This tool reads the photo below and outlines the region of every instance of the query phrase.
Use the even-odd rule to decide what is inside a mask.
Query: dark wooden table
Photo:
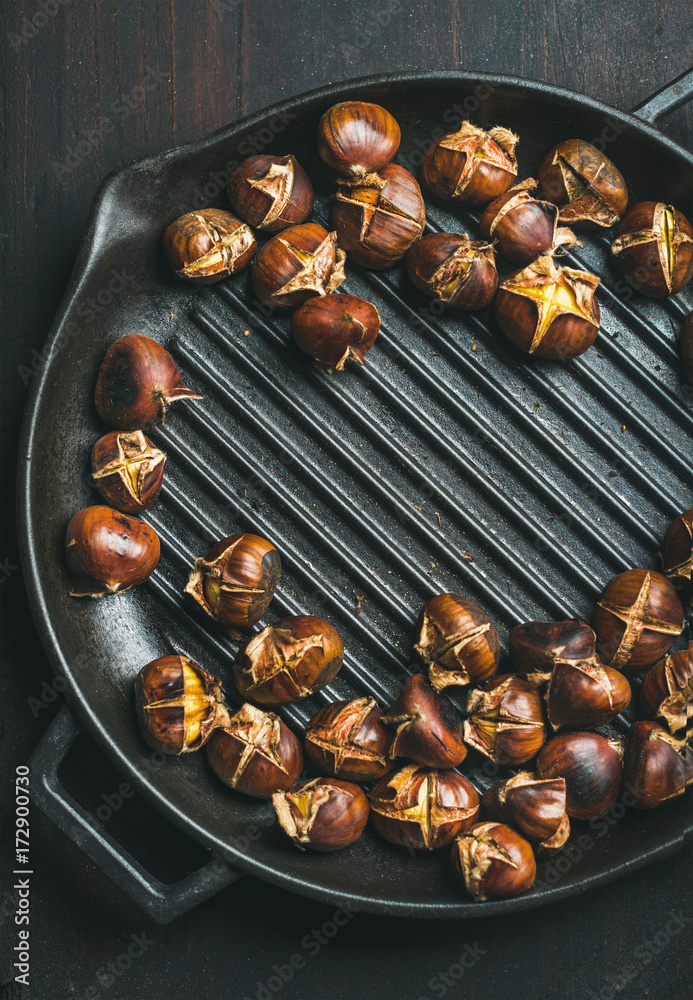
[[[6,820],[12,803],[8,778],[26,761],[60,705],[23,593],[14,527],[14,479],[21,414],[33,372],[70,275],[94,192],[104,175],[129,160],[193,139],[272,102],[330,82],[393,70],[456,68],[521,75],[578,90],[622,108],[632,107],[692,64],[693,8],[687,0],[569,0],[454,4],[437,0],[340,3],[278,0],[146,0],[118,5],[100,0],[12,0],[5,4],[2,45],[3,136],[2,283],[4,295],[2,423],[3,540],[0,557],[3,615],[3,809]],[[167,928],[153,925],[46,819],[33,810],[32,999],[51,1000],[75,997],[141,1000],[295,997],[411,1000],[426,997],[532,1000],[627,996],[678,999],[690,994],[692,913],[689,857],[676,856],[586,896],[517,916],[461,922],[396,921],[356,914],[332,937],[334,910],[246,878]],[[107,824],[141,860],[175,876],[198,865],[200,851],[134,797]],[[64,780],[80,799],[94,807],[119,788],[120,778],[86,737],[65,765]],[[20,995],[11,983],[15,926],[10,878],[1,901],[3,1000]],[[693,107],[689,105],[664,121],[662,131],[683,145],[693,146]],[[294,954],[304,959],[300,969],[290,966]]]

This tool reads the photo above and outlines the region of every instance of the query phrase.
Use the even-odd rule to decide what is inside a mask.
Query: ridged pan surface
[[[247,274],[201,289],[187,285],[168,272],[160,251],[162,230],[180,213],[210,204],[227,208],[223,186],[233,163],[258,150],[298,156],[316,185],[315,220],[328,224],[332,176],[315,154],[316,125],[334,101],[357,96],[386,105],[402,126],[403,142],[396,160],[417,173],[425,143],[466,116],[483,125],[501,124],[519,133],[519,178],[534,174],[545,151],[563,138],[608,139],[604,149],[625,174],[632,200],[671,201],[690,216],[693,157],[633,119],[586,99],[537,84],[450,73],[378,79],[362,86],[336,87],[292,101],[190,146],[134,164],[108,179],[97,197],[86,241],[36,384],[25,427],[21,506],[27,582],[40,631],[79,717],[138,788],[182,827],[244,869],[303,893],[395,915],[466,916],[538,905],[596,884],[679,847],[690,826],[689,802],[574,828],[574,849],[550,869],[539,863],[539,886],[515,900],[474,905],[452,881],[447,850],[411,855],[384,842],[371,828],[352,848],[328,856],[298,852],[277,828],[271,806],[232,795],[210,773],[202,753],[155,766],[136,729],[131,682],[142,664],[169,651],[186,653],[222,676],[230,701],[237,702],[229,671],[237,646],[210,624],[182,594],[190,565],[219,538],[243,530],[267,536],[281,552],[284,572],[267,621],[302,613],[319,614],[336,624],[347,650],[339,678],[314,699],[289,706],[281,713],[297,733],[320,704],[370,693],[385,707],[394,699],[401,677],[417,669],[412,652],[417,616],[427,597],[444,590],[466,594],[489,613],[507,650],[508,630],[519,621],[575,616],[590,620],[596,597],[610,576],[634,566],[654,566],[660,539],[673,516],[690,506],[693,417],[677,360],[676,337],[681,320],[692,307],[690,291],[665,302],[643,298],[622,281],[610,261],[608,235],[588,235],[567,261],[600,274],[601,332],[587,355],[566,365],[527,359],[496,328],[491,310],[456,317],[441,312],[412,287],[401,267],[377,274],[350,266],[343,290],[373,300],[381,313],[382,331],[362,370],[332,371],[300,354],[290,343],[288,316],[266,313],[256,304]],[[177,404],[154,438],[169,455],[160,503],[146,516],[163,540],[161,564],[145,587],[105,601],[70,599],[62,549],[65,527],[73,512],[99,500],[88,479],[91,444],[104,432],[93,407],[93,385],[100,360],[112,339],[130,332],[146,333],[170,347],[188,384],[204,395],[204,402]],[[449,211],[427,198],[429,230],[476,230],[476,215]],[[461,768],[481,791],[506,772],[471,753]],[[630,714],[610,728],[624,733]]]

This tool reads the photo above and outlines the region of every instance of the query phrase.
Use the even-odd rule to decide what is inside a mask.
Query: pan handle
[[[58,770],[81,729],[66,704],[55,718],[30,759],[30,794],[33,801],[64,833],[134,901],[142,907],[155,922],[162,924],[169,923],[242,876],[219,857],[213,857],[207,864],[174,884],[163,883],[148,872],[104,829],[97,819],[70,796],[59,780]]]
[[[675,80],[670,83],[633,109],[631,113],[649,124],[656,124],[660,118],[672,112],[685,103],[693,99],[693,69],[686,71]]]

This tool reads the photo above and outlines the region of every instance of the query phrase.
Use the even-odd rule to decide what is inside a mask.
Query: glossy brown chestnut
[[[206,746],[207,759],[214,773],[230,788],[256,798],[270,798],[274,793],[288,789],[298,780],[303,766],[303,754],[299,740],[274,713],[266,712],[246,703],[219,728],[214,733]]]
[[[324,706],[309,720],[305,735],[305,747],[308,758],[323,773],[346,780],[357,781],[378,780],[392,770],[393,764],[388,755],[393,735],[381,722],[382,712],[372,697],[364,697],[349,701],[340,701]]]
[[[566,811],[566,786],[564,778],[538,779],[528,772],[520,772],[511,778],[497,782],[482,796],[482,810],[490,819],[515,826],[534,846],[536,852],[544,855],[557,852],[565,845],[570,834],[570,823]]]
[[[354,262],[368,268],[382,269],[394,266],[422,234],[425,223],[425,206],[418,183],[411,173],[401,166],[390,164],[376,173],[372,173],[363,178],[348,179],[338,178],[332,209],[332,224],[337,233],[339,245]]]
[[[693,640],[686,649],[669,654],[652,667],[644,677],[640,695],[642,710],[648,719],[663,719],[672,734],[684,728],[693,715]]]
[[[147,430],[164,421],[168,406],[182,399],[200,399],[204,397],[184,386],[180,372],[171,354],[156,341],[142,334],[130,334],[119,338],[110,345],[99,369],[95,391],[95,404],[100,417],[110,426],[126,431]]]
[[[612,249],[617,264],[636,290],[653,297],[663,297],[680,292],[693,277],[693,230],[688,220],[673,206],[655,202],[641,202],[630,208],[620,223]]]
[[[585,623],[576,619],[565,619],[557,622],[528,622],[514,627],[509,633],[509,653],[513,664],[519,672],[530,673],[551,670],[557,660],[579,660],[592,659],[595,655],[595,635],[593,630]]]
[[[560,221],[569,225],[581,226],[585,228],[607,228],[617,223],[625,211],[628,203],[628,192],[624,178],[612,162],[598,149],[584,140],[574,139],[561,142],[547,153],[538,171],[540,195],[560,207]]]
[[[237,215],[252,227],[271,233],[275,233],[304,222],[312,209],[314,198],[313,187],[306,172],[292,155],[282,157],[268,154],[262,154],[246,158],[231,176],[227,192],[230,202]]]
[[[471,782],[456,771],[430,769],[414,763],[379,781],[369,794],[372,821],[378,832],[390,842],[401,846],[430,850],[451,844],[456,837],[475,823],[479,815],[479,796]]]
[[[286,618],[254,635],[239,652],[233,666],[233,674],[237,689],[242,696],[264,705],[277,706],[312,695],[333,680],[342,666],[344,649],[341,638],[332,625],[317,617],[305,615]]]
[[[541,700],[535,688],[520,676],[504,674],[494,678],[469,693],[467,705],[468,718],[464,724],[464,739],[467,744],[499,764],[518,765],[529,760],[537,754],[545,739],[545,728]]]
[[[595,609],[593,624],[597,639],[597,648],[603,662],[614,668],[628,672],[651,666],[667,652],[683,629],[684,619],[682,604],[671,582],[660,573],[644,569],[633,569],[611,579],[603,591]]]
[[[529,178],[506,191],[488,205],[479,222],[480,233],[489,241],[493,240],[497,250],[511,262],[527,264],[555,247],[574,244],[577,240],[571,230],[557,227],[560,210],[553,204],[538,197],[536,179]]]
[[[192,596],[209,616],[221,624],[235,628],[251,627],[263,617],[274,595],[281,572],[281,560],[276,548],[267,540],[249,533],[241,533],[226,538],[215,544],[206,557],[196,560],[184,592]]]
[[[82,510],[73,516],[68,525],[65,540],[66,562],[72,576],[71,597],[101,597],[121,593],[144,582],[156,568],[160,555],[159,537],[151,526],[110,507],[96,505]]]
[[[448,686],[462,686],[479,683],[489,678],[496,672],[500,656],[500,643],[496,630],[482,610],[475,604],[460,595],[447,593],[435,596],[428,601],[421,614],[418,625],[418,640],[414,648],[428,668],[430,681],[437,692]]]
[[[566,812],[570,818],[588,820],[604,815],[612,808],[618,798],[622,776],[622,751],[619,743],[592,732],[572,732],[555,736],[546,743],[537,759],[537,774],[541,779],[564,778],[566,785]]]
[[[635,800],[633,804],[636,809],[644,810],[654,808],[680,796],[693,781],[693,754],[684,739],[678,740],[653,721],[638,721],[632,726],[627,739],[624,764],[624,780]]]
[[[290,324],[291,333],[298,348],[326,365],[342,370],[349,360],[363,365],[365,355],[376,340],[380,327],[380,317],[377,309],[372,303],[352,295],[336,293],[307,300],[293,315]]]
[[[528,841],[509,826],[494,822],[476,823],[471,829],[456,840],[452,849],[452,864],[455,874],[462,880],[469,895],[476,901],[515,896],[528,890],[536,878],[536,862],[532,848]]]
[[[323,777],[300,782],[288,790],[274,794],[272,800],[281,827],[299,848],[309,847],[315,850],[326,852],[342,849],[356,841],[362,833],[368,820],[369,806],[366,796],[358,785],[334,778]]]
[[[459,765],[468,753],[463,741],[463,725],[452,702],[443,693],[437,693],[423,674],[416,674],[407,678],[402,687],[398,698],[382,719],[383,724],[396,730],[389,752],[391,759],[401,756],[408,757],[420,764],[435,768],[450,768]]]
[[[348,101],[334,105],[322,116],[318,128],[318,153],[325,163],[341,175],[359,177],[384,168],[392,159],[400,146],[401,134],[397,120],[384,108],[375,104],[358,101]]]
[[[219,680],[186,656],[170,655],[157,658],[142,668],[137,676],[134,689],[136,710],[143,738],[154,749],[173,755],[195,751],[205,744],[217,727],[226,725],[229,720]]]
[[[289,229],[273,237],[260,251],[253,266],[252,281],[254,292],[260,300],[279,310],[296,308],[313,296],[321,296],[335,291],[343,282],[346,276],[344,270],[345,252],[337,246],[337,235],[314,223],[305,223]]]
[[[407,254],[407,273],[416,287],[430,297],[460,310],[475,310],[485,308],[492,300],[498,288],[498,276],[493,248],[490,244],[472,240],[464,233],[433,233],[423,237],[414,244]]]
[[[693,386],[693,312],[687,316],[682,325],[680,336],[680,354],[682,367],[688,382]]]
[[[566,360],[583,354],[594,342],[599,331],[600,313],[595,293],[601,279],[590,273],[556,265],[551,255],[544,255],[523,270],[514,272],[501,283],[495,301],[495,315],[500,328],[516,346],[529,354],[554,360]]]
[[[508,189],[513,183],[517,175],[515,148],[519,140],[518,136],[507,129],[498,126],[485,131],[464,120],[456,132],[446,134],[429,145],[422,164],[422,181],[429,190],[441,199],[455,203],[485,205]]]
[[[151,507],[159,496],[162,484],[166,454],[139,430],[132,432],[111,432],[98,439],[92,450],[91,461],[92,477],[99,492],[108,503],[125,513],[138,513]]]
[[[251,229],[245,222],[228,212],[216,209],[204,209],[185,214],[170,224],[164,234],[163,243],[164,253],[168,263],[178,276],[197,284],[211,284],[242,270],[249,265],[257,249],[257,243]]]
[[[670,524],[665,535],[660,552],[663,573],[670,581],[686,609],[690,609],[693,593],[692,582],[693,560],[693,508],[677,516]]]

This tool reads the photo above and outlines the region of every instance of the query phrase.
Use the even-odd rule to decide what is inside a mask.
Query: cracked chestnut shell
[[[693,754],[685,739],[678,740],[656,723],[651,721],[638,721],[632,726],[627,739],[624,764],[624,779],[635,799],[634,808],[642,810],[655,808],[682,795],[688,786],[693,784]]]
[[[479,816],[479,796],[471,782],[456,771],[431,769],[414,763],[381,780],[369,794],[372,821],[378,832],[390,842],[400,846],[430,850],[448,845],[462,832],[473,825]]]
[[[377,308],[370,302],[352,295],[337,293],[307,300],[293,315],[290,324],[291,333],[298,348],[324,364],[342,371],[348,361],[353,361],[363,365],[365,355],[376,340],[380,327],[380,318]]]
[[[164,421],[168,406],[182,399],[202,399],[203,397],[183,385],[182,376],[171,354],[155,340],[140,334],[129,334],[115,340],[108,349],[99,369],[95,391],[95,405],[102,420],[112,427],[126,431],[147,430]]]
[[[285,704],[312,695],[334,679],[342,666],[344,649],[341,638],[333,626],[318,617],[305,615],[286,618],[254,635],[239,652],[233,667],[233,674],[237,689],[243,697],[270,706]]]
[[[216,543],[206,556],[196,560],[184,592],[192,596],[208,615],[220,624],[234,628],[251,627],[263,617],[274,595],[281,573],[281,560],[278,552],[271,542],[253,534],[241,533],[226,538]]]
[[[134,689],[136,710],[143,738],[154,749],[173,755],[196,751],[207,742],[216,728],[228,724],[229,716],[225,706],[219,680],[186,656],[170,655],[157,658],[142,668],[136,677]]]
[[[560,207],[559,220],[565,224],[591,228],[608,228],[617,223],[625,211],[628,203],[628,192],[624,178],[609,158],[590,143],[580,139],[571,139],[559,143],[547,153],[538,170],[539,189],[541,196]]]
[[[693,230],[687,218],[673,206],[655,202],[640,202],[629,209],[619,225],[612,249],[617,265],[636,289],[651,297],[663,297],[680,292],[693,277]]]
[[[353,843],[360,837],[368,821],[369,807],[367,797],[358,785],[335,778],[322,777],[300,782],[286,791],[274,793],[272,800],[280,825],[298,848],[309,847],[317,851],[328,852],[341,849]]]
[[[319,770],[328,775],[352,781],[378,780],[392,770],[393,764],[389,757],[392,735],[381,721],[383,713],[372,697],[364,697],[349,701],[340,701],[324,706],[309,720],[305,735],[305,747],[308,758]]]
[[[641,709],[648,719],[663,719],[670,731],[674,733],[684,728],[693,713],[693,642],[689,642],[687,649],[671,653],[652,667],[644,677],[640,693]]]
[[[414,285],[428,296],[460,310],[476,310],[484,308],[491,302],[498,288],[498,276],[493,248],[490,244],[470,239],[468,235],[460,233],[434,233],[424,236],[414,244],[407,254],[407,272]]]
[[[457,594],[446,593],[435,596],[427,602],[421,614],[418,625],[418,640],[414,648],[427,666],[431,683],[437,692],[448,686],[461,686],[480,683],[496,673],[500,655],[500,643],[496,630],[482,610],[472,602]]]
[[[595,295],[600,279],[590,273],[556,265],[551,255],[546,254],[524,269],[510,274],[501,284],[495,299],[495,316],[501,330],[519,348],[529,354],[553,360],[567,360],[581,355],[594,343],[600,328],[600,311]]]
[[[377,172],[362,178],[337,178],[337,192],[334,197],[331,218],[341,247],[354,262],[370,269],[384,269],[395,265],[423,233],[425,222],[425,206],[418,183],[411,173],[399,165],[390,164]]]
[[[692,587],[693,549],[693,508],[677,516],[670,524],[665,535],[660,552],[660,557],[664,575],[669,579],[686,609],[691,607]]]
[[[389,752],[391,760],[401,756],[408,757],[420,764],[435,768],[449,768],[458,766],[468,754],[463,739],[463,725],[452,702],[443,693],[437,693],[423,674],[416,674],[407,678],[402,686],[399,697],[382,719],[383,724],[396,730]]]
[[[65,541],[66,562],[72,576],[70,596],[95,598],[118,594],[144,582],[156,568],[160,555],[160,542],[157,534],[151,526],[110,507],[97,505],[83,509],[73,516],[67,527]]]
[[[314,198],[313,188],[309,178],[294,156],[279,156],[267,154],[260,154],[246,158],[231,176],[227,191],[230,202],[237,215],[252,227],[272,233],[303,223],[312,209]]]
[[[612,808],[618,798],[623,771],[622,752],[619,742],[591,732],[572,732],[558,735],[549,740],[538,755],[536,767],[538,776],[543,779],[564,777],[566,785],[566,812],[571,819],[589,820],[604,815]]]
[[[380,105],[358,101],[348,101],[335,104],[321,117],[318,128],[318,153],[325,163],[341,175],[360,177],[385,167],[393,158],[399,147],[401,137],[400,128],[394,117]]]
[[[505,674],[494,678],[469,693],[467,705],[468,718],[464,724],[464,739],[467,744],[499,764],[518,765],[529,760],[537,754],[545,740],[545,726],[540,696],[534,687],[521,677]]]
[[[611,579],[602,593],[595,609],[593,624],[597,639],[597,648],[603,662],[614,668],[628,672],[651,666],[667,652],[683,629],[684,623],[683,607],[671,582],[661,574],[647,569],[633,569]]]
[[[257,249],[257,243],[251,229],[245,222],[228,212],[216,209],[205,209],[188,213],[175,220],[166,229],[163,240],[164,253],[168,263],[178,276],[196,284],[211,284],[242,270],[249,265]]]
[[[246,703],[220,727],[216,729],[206,747],[207,759],[216,776],[231,789],[258,798],[269,798],[275,793],[289,788],[298,780],[303,766],[303,754],[299,740],[276,715]]]
[[[151,507],[159,496],[162,484],[166,454],[139,430],[132,432],[110,432],[99,439],[92,448],[91,462],[92,478],[102,497],[110,504],[125,513],[138,513]]]
[[[682,367],[688,382],[693,386],[693,312],[687,316],[682,325],[680,336],[680,354]]]
[[[506,191],[487,206],[479,222],[480,231],[486,240],[493,241],[496,248],[503,256],[514,263],[527,264],[553,248],[563,245],[572,245],[577,241],[570,229],[558,228],[559,210],[555,205],[537,196],[537,181],[533,178],[529,178]]]
[[[486,822],[476,824],[455,841],[452,850],[452,864],[454,872],[464,884],[467,891],[475,902],[518,895],[528,890],[536,878],[536,862],[530,843],[512,828],[502,823]]]
[[[337,246],[337,233],[328,231],[316,223],[304,223],[277,234],[260,250],[253,266],[252,283],[254,291],[259,300],[281,310],[296,308],[311,297],[326,295],[336,290],[346,278],[344,268],[345,252]]]
[[[566,784],[563,778],[538,779],[528,772],[521,772],[508,779],[496,782],[482,797],[482,810],[490,819],[515,826],[534,846],[538,854],[547,855],[561,850],[570,836],[570,823],[566,811]]]
[[[447,134],[433,141],[426,150],[421,169],[422,181],[429,190],[444,201],[463,204],[485,205],[508,189],[513,183],[517,175],[515,148],[519,140],[518,136],[507,129],[497,126],[485,131],[464,120],[456,132]]]

